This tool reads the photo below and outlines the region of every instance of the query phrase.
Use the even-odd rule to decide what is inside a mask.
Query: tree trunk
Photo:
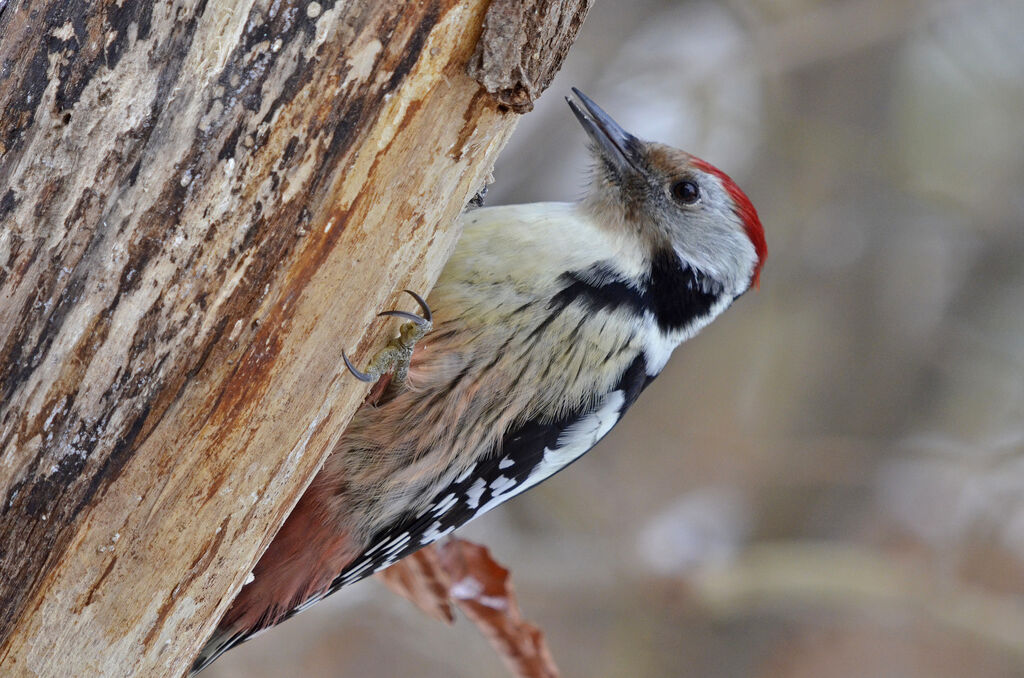
[[[366,391],[339,366],[343,346],[361,363],[394,325],[374,318],[378,310],[411,304],[396,289],[429,290],[457,238],[451,222],[485,177],[518,116],[549,82],[585,14],[589,1],[459,1],[138,0],[0,0],[0,499],[0,675],[181,675],[320,464]]]

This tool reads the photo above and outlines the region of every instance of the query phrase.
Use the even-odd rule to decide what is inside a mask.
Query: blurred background
[[[730,0],[726,1],[606,0],[595,5],[558,79],[519,127],[495,169],[487,204],[574,199],[582,192],[586,159],[584,136],[561,99],[576,84],[636,135],[670,143],[706,158],[732,175],[758,206],[771,250],[760,287],[683,348],[609,437],[572,469],[460,531],[485,545],[511,570],[524,614],[543,629],[565,677],[806,678],[1024,676],[1024,0]],[[356,585],[218,661],[203,677],[330,676],[504,677],[508,675],[485,639],[464,618],[453,628],[432,621],[373,579]]]

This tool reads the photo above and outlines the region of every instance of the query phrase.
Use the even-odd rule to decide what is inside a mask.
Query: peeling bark
[[[532,110],[534,102],[551,82],[592,5],[594,0],[492,0],[485,17],[484,28],[468,70],[500,104],[518,113],[525,113]]]
[[[457,237],[450,222],[482,182],[516,120],[466,73],[484,23],[487,0],[217,1],[14,0],[0,4],[0,500],[0,673],[7,675],[159,675],[182,673],[344,427],[366,390],[339,369],[341,346],[363,359],[391,325],[373,318],[377,310],[405,302],[396,289],[429,290]],[[576,29],[550,14],[548,30],[567,45]],[[553,73],[565,49],[548,56]]]

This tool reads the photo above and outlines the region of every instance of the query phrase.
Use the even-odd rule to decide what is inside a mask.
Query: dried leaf
[[[444,569],[451,582],[448,592],[451,600],[474,622],[499,653],[510,670],[521,678],[557,678],[560,674],[540,629],[524,620],[518,606],[508,571],[492,559],[487,548],[461,539],[451,539],[438,549],[439,563]]]
[[[440,563],[435,546],[431,545],[416,552],[381,572],[378,576],[391,591],[406,598],[431,618],[451,624],[455,618],[449,598],[450,579]]]
[[[560,674],[540,629],[523,619],[509,576],[509,571],[492,559],[487,548],[461,539],[452,538],[441,545],[431,545],[400,561],[378,575],[391,590],[409,600],[430,617],[450,623],[455,620],[451,604],[457,605],[477,626],[497,651],[511,672],[520,678],[558,678]]]

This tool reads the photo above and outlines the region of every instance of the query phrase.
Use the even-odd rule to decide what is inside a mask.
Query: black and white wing
[[[472,519],[483,514],[558,472],[583,455],[608,433],[651,380],[647,374],[645,361],[642,355],[634,360],[623,374],[616,388],[599,398],[590,407],[555,420],[536,420],[528,422],[507,433],[497,453],[468,468],[443,490],[437,493],[428,507],[416,515],[409,516],[378,534],[372,541],[372,545],[341,572],[324,595],[369,576],[448,534]],[[316,601],[308,601],[303,608]]]

